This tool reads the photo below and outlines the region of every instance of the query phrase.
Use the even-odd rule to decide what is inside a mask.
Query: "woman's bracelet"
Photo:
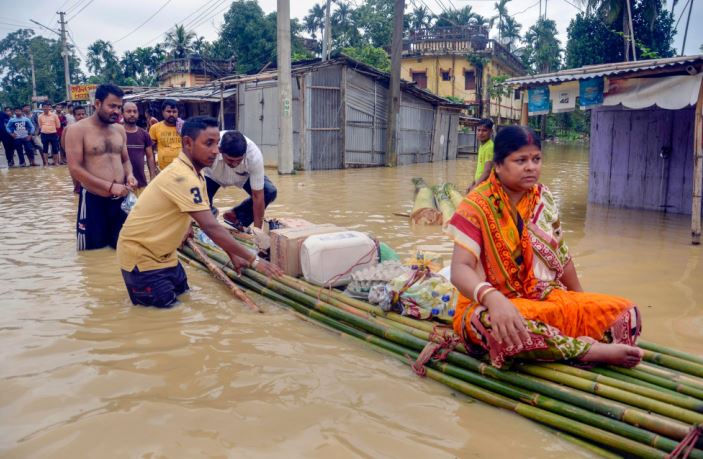
[[[483,301],[484,301],[487,295],[494,291],[497,291],[497,289],[493,287],[491,287],[479,293],[479,297],[477,301],[478,303],[484,305]]]
[[[491,287],[493,286],[489,283],[484,281],[485,282],[481,282],[474,287],[473,294],[473,299],[477,301],[478,301],[478,297],[479,291],[483,288],[487,287]]]
[[[254,259],[251,263],[250,265],[252,269],[256,270],[256,268],[258,265],[260,261],[260,258],[257,254]]]

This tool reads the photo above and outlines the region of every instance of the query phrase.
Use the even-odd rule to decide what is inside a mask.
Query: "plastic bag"
[[[386,292],[391,292],[391,309],[403,315],[419,319],[428,319],[434,317],[444,321],[451,321],[455,312],[458,296],[455,287],[442,276],[437,275],[425,270],[415,270],[409,273],[399,276],[388,283]],[[383,297],[382,291],[373,292],[378,296]],[[387,298],[381,298],[387,302]]]
[[[124,199],[121,204],[121,208],[126,214],[130,214],[129,213],[136,203],[137,201],[137,197],[134,193],[130,191],[126,197]]]

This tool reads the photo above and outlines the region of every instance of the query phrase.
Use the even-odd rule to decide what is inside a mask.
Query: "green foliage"
[[[458,97],[452,96],[445,96],[444,98],[454,103],[459,104],[463,104],[465,103],[464,100]]]
[[[20,29],[5,36],[0,42],[0,100],[3,104],[12,106],[31,103],[32,89],[30,52],[34,59],[37,95],[46,96],[52,101],[60,101],[66,99],[63,62],[60,43],[56,40],[35,36],[33,31],[29,29]],[[85,78],[79,68],[79,61],[75,55],[75,50],[69,46],[69,63],[71,82],[82,82]]]
[[[385,50],[367,44],[359,48],[344,48],[341,52],[351,58],[371,66],[375,67],[384,72],[390,72],[391,64],[390,58]]]
[[[524,39],[525,47],[523,57],[524,64],[534,73],[541,73],[559,70],[561,60],[561,53],[560,42],[557,37],[556,21],[541,18],[526,32]]]
[[[176,24],[174,28],[169,31],[166,35],[164,43],[164,47],[172,58],[179,59],[185,58],[194,51],[194,43],[197,37],[195,33],[191,31],[187,31],[184,26]],[[204,39],[201,36],[199,46],[203,46]]]
[[[623,42],[624,36],[622,24],[618,21],[609,24],[601,17],[594,14],[579,13],[571,22],[567,30],[568,38],[566,50],[566,68],[575,68],[580,66],[623,61],[625,59]],[[644,59],[653,58],[670,57],[675,54],[672,46],[674,34],[672,13],[665,9],[661,0],[642,0],[635,2],[633,9],[633,18],[638,58]]]
[[[112,82],[120,85],[122,78],[122,70],[117,56],[111,43],[104,40],[97,40],[88,46],[87,61],[88,68],[96,78],[98,82]]]
[[[353,13],[354,22],[358,25],[360,31],[368,42],[375,47],[386,47],[391,44],[394,12],[394,4],[393,0],[366,0]]]

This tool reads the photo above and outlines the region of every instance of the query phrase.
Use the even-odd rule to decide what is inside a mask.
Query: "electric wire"
[[[135,28],[117,40],[113,41],[113,45],[118,43],[127,38],[144,26],[167,6],[171,3],[172,0],[166,0],[166,2],[150,16],[148,18]]]

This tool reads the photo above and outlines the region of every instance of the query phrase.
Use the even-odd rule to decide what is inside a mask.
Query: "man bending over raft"
[[[124,127],[116,123],[121,115],[123,92],[118,86],[103,84],[96,88],[95,99],[95,114],[73,125],[66,135],[66,149],[68,153],[68,165],[70,173],[82,186],[79,198],[77,225],[78,250],[98,249],[107,246],[116,247],[118,235],[126,217],[120,206],[124,198],[137,183],[133,175],[128,153]]]
[[[236,271],[249,267],[268,276],[279,276],[283,274],[279,268],[263,260],[235,241],[228,231],[219,224],[211,212],[204,178],[201,173],[203,168],[212,166],[219,152],[219,138],[218,121],[210,117],[195,117],[187,120],[182,127],[182,152],[147,185],[130,213],[119,237],[117,253],[122,273],[130,298],[135,305],[170,307],[175,303],[178,295],[188,290],[186,274],[177,257],[177,250],[189,232],[191,221],[195,220],[203,231],[228,254]]]

